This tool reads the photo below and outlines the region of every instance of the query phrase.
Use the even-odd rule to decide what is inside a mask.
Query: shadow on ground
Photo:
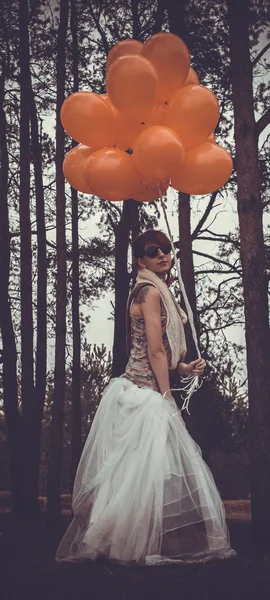
[[[1,578],[0,582],[1,600],[162,600],[270,600],[270,548],[255,548],[251,545],[250,530],[250,520],[246,518],[234,518],[228,520],[232,546],[238,553],[237,557],[222,561],[218,561],[202,565],[186,565],[151,567],[127,567],[112,565],[106,561],[89,562],[82,564],[55,564],[54,557],[56,548],[70,520],[70,516],[64,515],[60,524],[55,529],[50,529],[46,526],[44,513],[35,521],[24,521],[9,512],[0,514]]]

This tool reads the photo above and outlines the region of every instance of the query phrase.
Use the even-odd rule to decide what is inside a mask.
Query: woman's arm
[[[135,302],[140,301],[142,313],[145,323],[148,351],[148,356],[150,364],[156,378],[161,394],[167,392],[167,396],[172,398],[170,390],[168,362],[166,352],[163,344],[162,335],[161,316],[160,295],[157,289],[152,286],[146,286],[142,289],[143,294],[138,293],[138,297]]]
[[[177,372],[182,375],[187,376],[191,375],[194,376],[201,376],[203,373],[206,366],[206,362],[204,359],[200,358],[189,363],[179,362],[177,368]]]

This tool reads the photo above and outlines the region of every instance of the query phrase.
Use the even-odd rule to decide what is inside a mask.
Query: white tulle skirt
[[[236,554],[231,548],[222,501],[210,470],[202,458],[200,448],[190,436],[175,403],[163,398],[161,394],[147,388],[139,388],[124,377],[112,379],[105,390],[97,411],[80,460],[74,486],[72,504],[74,517],[58,548],[56,556],[57,561],[80,561],[105,557],[112,561],[128,565],[137,564],[151,565],[200,561],[205,562],[214,558],[227,558]]]

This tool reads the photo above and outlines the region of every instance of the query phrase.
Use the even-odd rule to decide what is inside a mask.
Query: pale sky
[[[108,349],[112,349],[113,339],[113,331],[114,325],[113,320],[108,320],[112,309],[110,302],[114,300],[114,294],[106,294],[105,298],[99,301],[87,330],[88,341],[94,343],[104,343]],[[233,229],[232,224],[237,225],[237,215],[235,212],[236,206],[234,207],[235,202],[228,201],[226,211],[222,210],[217,216],[214,229],[217,233],[220,232],[225,233]],[[170,204],[176,193],[173,189],[168,195],[173,197],[168,199],[168,218],[174,239],[178,239],[178,218],[174,211],[173,216]],[[194,248],[209,254],[214,254],[218,243],[201,241],[194,244]],[[244,334],[243,330],[235,327],[235,331],[231,331],[229,335],[238,342],[244,343]],[[194,196],[191,202],[197,207],[201,203],[204,207],[210,197],[206,197],[199,202]],[[200,217],[192,210],[192,230]],[[159,227],[167,234],[167,228],[163,216],[159,222]],[[95,229],[89,224],[89,236],[95,236]],[[194,256],[195,264],[200,264],[202,260],[200,257]],[[213,214],[221,211],[219,207]],[[212,222],[213,215],[207,221]]]
[[[108,320],[112,309],[110,301],[113,301],[113,294],[107,294],[103,299],[99,301],[98,305],[94,312],[94,317],[88,327],[87,332],[88,342],[99,343],[104,343],[108,349],[112,349],[113,339],[113,320]],[[238,227],[238,218],[236,201],[227,197],[225,201],[225,206],[213,211],[208,219],[207,223],[211,223],[213,218],[213,214],[217,213],[213,229],[218,233],[227,233]],[[191,212],[192,231],[200,217],[201,209],[208,204],[209,195],[200,200],[195,197],[192,198],[191,205],[195,207]],[[238,343],[245,344],[245,334],[243,327],[236,326],[226,330],[226,336],[230,339]],[[175,240],[178,236],[177,231],[178,227],[177,222],[178,218],[176,214],[171,215],[170,204],[170,195],[173,199],[176,193],[173,189],[168,198],[168,214],[170,226]],[[201,241],[194,243],[194,248],[209,254],[212,252],[214,254],[219,244]],[[270,133],[270,125],[260,134],[259,145],[262,145]],[[268,43],[266,31],[260,37],[258,48],[258,52]],[[265,227],[270,228],[270,217],[269,213],[264,213],[264,223]],[[165,232],[167,231],[165,221],[163,215],[159,223],[159,228]],[[95,229],[89,222],[88,236],[95,236]],[[255,86],[263,79],[259,75],[254,82]],[[194,256],[195,265],[200,263],[199,257]],[[269,58],[270,54],[269,50],[265,57]],[[260,115],[256,114],[256,120]],[[231,136],[234,136],[232,131]]]
[[[96,308],[92,311],[90,324],[87,327],[87,339],[89,343],[95,343],[99,345],[104,343],[108,350],[112,350],[114,322],[109,319],[112,309],[110,301],[114,301],[114,295],[111,293],[96,303]],[[208,218],[207,224],[211,224],[215,214],[215,222],[210,228],[217,233],[227,233],[235,229],[238,224],[238,219],[236,201],[227,197],[224,199],[219,198],[217,204],[223,204],[215,209]],[[192,209],[191,213],[192,229],[194,228],[209,200],[209,196],[206,196],[199,200],[193,196],[191,202]],[[178,219],[177,215],[173,209],[173,200],[176,194],[175,190],[171,190],[168,195],[168,218],[174,239],[177,239]],[[244,328],[237,326],[224,330],[227,338],[242,344],[245,344]],[[95,224],[95,220],[92,219],[81,224],[81,232],[84,238],[90,238],[98,234],[97,228]],[[214,255],[218,247],[218,243],[203,241],[194,242],[194,249]],[[270,126],[268,126],[260,136],[260,144],[262,144],[270,132]],[[53,118],[48,118],[47,123],[43,122],[45,127],[51,134],[52,128]],[[260,41],[258,51],[267,43],[266,34],[262,34]],[[163,216],[159,223],[159,228],[166,232],[166,226]],[[49,362],[54,361],[54,352],[52,347],[49,348]],[[270,227],[270,219],[269,213],[265,215],[265,226]],[[201,263],[201,258],[194,255],[195,266]],[[256,78],[256,86],[259,82],[260,78]],[[256,119],[260,116],[256,114]],[[244,371],[245,366],[243,362]]]

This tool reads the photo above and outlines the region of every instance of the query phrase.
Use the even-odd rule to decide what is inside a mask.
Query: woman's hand
[[[201,376],[203,373],[206,367],[206,362],[204,359],[200,358],[188,363],[186,363],[180,362],[178,366],[177,372],[184,376]]]

